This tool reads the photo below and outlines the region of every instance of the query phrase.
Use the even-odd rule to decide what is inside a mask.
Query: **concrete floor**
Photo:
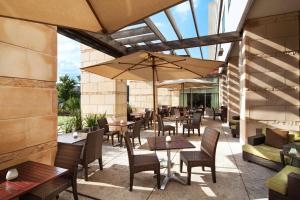
[[[133,192],[128,192],[129,182],[128,160],[126,148],[114,147],[107,143],[104,144],[103,149],[104,170],[100,172],[97,162],[91,164],[89,170],[90,177],[87,183],[82,178],[82,173],[79,173],[78,184],[79,199],[86,200],[92,199],[113,200],[121,199],[122,200],[132,199],[141,200],[156,200],[161,199],[166,200],[187,199],[185,200],[202,199],[224,199],[245,200],[254,199],[258,200],[267,199],[268,196],[266,187],[264,185],[266,179],[275,174],[275,172],[252,163],[244,162],[241,155],[241,146],[237,139],[232,138],[228,132],[228,128],[222,125],[220,121],[214,121],[209,119],[205,119],[201,128],[201,133],[203,133],[205,127],[215,128],[221,131],[221,134],[217,149],[216,167],[217,173],[217,183],[213,184],[209,169],[202,171],[201,167],[192,168],[192,182],[190,186],[180,184],[176,182],[171,182],[164,191],[156,189],[156,180],[153,176],[153,172],[140,173],[135,175],[134,182]],[[142,146],[137,145],[135,151],[136,154],[148,153],[147,146],[146,137],[153,136],[153,131],[147,130],[142,132]],[[174,163],[173,171],[179,172],[179,151],[173,151],[171,155]],[[187,138],[196,146],[195,150],[199,149],[201,138],[196,135]],[[67,191],[60,194],[60,199],[72,199],[72,194]],[[166,158],[166,152],[162,151],[157,152],[158,158]],[[186,178],[185,167],[184,171],[181,175]],[[165,173],[166,169],[162,169],[160,173]],[[178,132],[182,132],[181,126]]]

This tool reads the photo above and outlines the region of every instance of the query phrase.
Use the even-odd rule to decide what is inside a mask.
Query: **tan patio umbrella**
[[[160,11],[177,4],[183,2],[183,0],[0,0],[0,17],[6,17],[52,25],[86,30],[94,32],[112,33],[120,29]]]
[[[156,81],[172,80],[176,79],[185,78],[194,78],[206,76],[216,68],[225,63],[218,61],[204,60],[192,58],[169,55],[144,51],[133,53],[110,61],[86,67],[80,69],[112,79],[123,80],[130,80],[153,81],[153,103],[154,117],[156,113]],[[156,133],[156,127],[154,124],[154,133]]]
[[[190,95],[191,93],[191,89],[194,88],[207,88],[211,87],[214,83],[214,82],[198,79],[179,79],[177,80],[172,80],[164,81],[157,85],[158,88],[166,88],[176,90],[182,90],[184,95],[184,90],[186,89],[190,89]],[[184,97],[183,98],[183,107],[184,105]],[[191,97],[190,96],[192,102],[192,95]]]

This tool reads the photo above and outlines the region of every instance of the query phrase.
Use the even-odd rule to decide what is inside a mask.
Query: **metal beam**
[[[227,32],[229,33],[224,33],[218,34],[199,37],[184,39],[183,40],[169,41],[163,43],[159,43],[146,45],[139,46],[135,48],[127,48],[128,52],[134,52],[140,50],[152,51],[156,52],[170,50],[178,49],[189,48],[219,44],[233,42],[242,40],[242,38],[238,32]]]
[[[193,0],[189,0],[190,6],[191,12],[192,10],[193,21],[196,32],[198,38],[200,37],[200,33],[198,29],[197,20],[195,12],[195,8]],[[203,59],[203,54],[201,46],[200,48],[199,46],[201,58]]]
[[[143,42],[147,42],[150,41],[159,40],[159,38],[154,34],[149,34],[145,35],[141,35],[133,37],[127,38],[125,38],[117,40],[119,42],[123,45],[130,44],[128,45],[135,44]]]
[[[147,26],[145,26],[143,27],[135,28],[126,30],[122,30],[114,33],[110,35],[112,39],[117,39],[129,37],[133,36],[146,34],[151,33],[152,33],[151,29]]]
[[[181,39],[182,41],[183,37],[181,33],[173,16],[170,9],[165,10],[164,12],[166,15],[169,21],[177,36],[180,41]],[[185,49],[186,54],[190,56],[190,54],[189,50],[185,48],[184,51]]]
[[[58,27],[57,29],[58,33],[75,40],[81,43],[91,47],[102,52],[114,57],[118,57],[122,56],[126,54],[126,48],[122,46],[115,46],[115,47],[108,43],[100,39],[96,38],[88,33],[83,31],[66,28]]]

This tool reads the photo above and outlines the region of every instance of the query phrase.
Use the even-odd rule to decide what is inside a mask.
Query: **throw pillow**
[[[265,144],[276,148],[280,148],[280,150],[283,146],[284,145],[288,143],[289,139],[288,131],[284,131],[279,129],[271,129],[267,128],[266,131],[266,135]]]

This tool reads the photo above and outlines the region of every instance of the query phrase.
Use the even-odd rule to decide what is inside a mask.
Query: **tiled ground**
[[[79,199],[94,199],[113,200],[118,199],[125,200],[129,199],[144,200],[154,200],[163,199],[168,200],[185,199],[189,200],[198,199],[224,199],[245,200],[254,199],[258,200],[267,199],[267,191],[264,185],[265,180],[274,174],[275,172],[251,163],[243,162],[241,154],[241,146],[236,139],[232,138],[228,133],[227,128],[218,121],[214,121],[209,119],[205,119],[201,128],[202,134],[205,127],[216,128],[221,131],[221,136],[218,144],[216,164],[217,168],[217,182],[213,185],[209,169],[203,172],[200,167],[192,169],[192,182],[191,186],[182,185],[176,182],[171,182],[164,191],[155,188],[156,180],[153,176],[153,172],[146,173],[140,173],[135,175],[133,192],[128,191],[129,182],[128,161],[126,149],[105,144],[103,148],[104,170],[99,172],[97,162],[90,166],[90,177],[88,182],[84,182],[80,173],[78,183]],[[142,133],[142,146],[137,146],[135,153],[141,153],[148,152],[147,148],[146,137],[154,135],[152,131],[147,130]],[[174,164],[173,170],[179,172],[179,151],[173,151],[172,156]],[[190,137],[189,139],[199,150],[201,138],[195,135]],[[71,192],[63,192],[60,199],[72,199]],[[159,158],[166,158],[166,152],[157,152]],[[182,173],[182,177],[186,177],[186,173]],[[166,172],[163,168],[161,173]],[[180,127],[179,132],[183,131]]]

